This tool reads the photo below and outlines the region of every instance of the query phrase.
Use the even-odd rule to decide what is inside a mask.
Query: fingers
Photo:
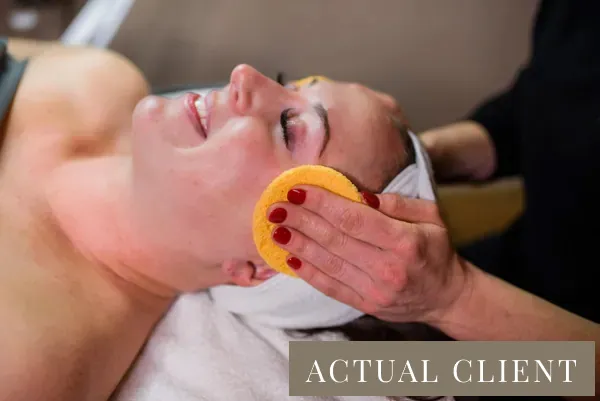
[[[358,296],[361,303],[359,309],[368,314],[378,310],[393,301],[396,288],[404,286],[406,279],[406,271],[398,264],[403,257],[351,237],[339,231],[325,220],[311,212],[298,206],[287,203],[273,205],[269,210],[269,221],[281,225],[273,231],[273,239],[283,249],[289,251],[288,265],[295,270],[312,285],[328,295],[339,300],[339,295],[348,299]],[[410,252],[410,248],[402,246],[411,244],[405,240],[413,237],[406,235],[406,239],[399,240],[392,251],[399,249]]]
[[[365,300],[352,287],[331,277],[310,263],[297,258],[298,268],[295,272],[299,277],[318,290],[331,298],[362,311],[368,313],[365,309]]]
[[[373,194],[364,191],[362,194],[363,198],[368,205],[394,219],[406,222],[415,223],[419,223],[440,224],[441,222],[437,205],[434,201],[419,199],[408,198],[395,193]],[[302,206],[324,217],[323,212],[333,216],[338,210],[342,210],[342,213],[357,202],[351,203],[347,200],[328,191],[317,187],[310,187],[306,186],[301,188],[308,192],[310,189],[312,200],[306,194],[306,199]]]
[[[396,236],[401,234],[407,223],[392,219],[372,207],[356,202],[351,201],[321,188],[312,186],[300,186],[290,192],[294,191],[296,195],[300,192],[303,196],[287,196],[290,203],[300,206],[325,220],[339,232],[357,240],[373,245],[382,249],[390,249],[397,240]]]
[[[412,223],[426,223],[438,225],[443,225],[443,223],[436,203],[430,200],[416,199],[404,197],[397,194],[388,194],[373,195],[378,197],[380,204],[378,210],[390,217],[400,220]]]
[[[317,268],[317,269],[331,278],[351,288],[357,293],[362,294],[369,290],[373,285],[372,279],[363,271],[346,259],[340,257],[329,252],[313,240],[296,230],[285,226],[280,226],[273,231],[273,239],[282,248],[298,259],[295,260],[288,258],[288,265],[295,270],[302,270],[297,267],[304,268],[304,264],[308,263]]]
[[[289,203],[281,205],[272,206],[268,211],[271,222],[283,225],[299,232],[312,241],[314,244],[305,249],[304,243],[301,249],[293,249],[296,254],[309,259],[319,267],[324,260],[317,261],[312,259],[312,255],[302,253],[298,251],[314,252],[319,251],[329,253],[328,258],[336,256],[345,260],[364,271],[372,271],[375,267],[374,263],[378,261],[383,250],[356,239],[338,230],[323,218],[301,207]]]
[[[327,274],[339,280],[344,280],[347,269],[357,268],[366,274],[367,278],[361,276],[355,288],[359,293],[363,295],[370,291],[373,285],[381,289],[394,285],[402,278],[395,267],[401,259],[409,260],[415,251],[414,226],[403,226],[400,237],[388,251],[356,239],[338,230],[321,217],[298,206],[287,204],[271,207],[269,217],[274,223],[283,224],[282,228],[275,230],[274,240],[278,242],[278,237],[285,240],[279,245],[291,252],[296,256],[307,260]],[[401,255],[396,255],[397,250]]]
[[[372,277],[356,267],[339,261],[332,262],[328,259],[320,259],[327,261],[323,264],[316,265],[296,254],[292,254],[288,259],[288,263],[294,270],[299,278],[326,295],[370,315],[378,315],[395,305],[397,298],[396,288],[390,285],[398,282],[397,268],[393,270],[384,270],[383,275],[374,275],[374,277],[393,280],[375,282]],[[300,254],[306,247],[293,244],[289,246],[281,245],[292,253],[294,248],[298,248]],[[293,236],[297,238],[301,234],[294,232]],[[406,282],[406,276],[402,275],[402,282]],[[388,274],[394,272],[393,276]]]
[[[278,227],[274,232],[274,238],[282,248],[290,252],[288,259],[288,264],[296,273],[299,277],[321,292],[330,297],[351,306],[368,314],[374,314],[392,305],[395,300],[394,288],[388,284],[398,281],[390,279],[398,277],[398,274],[390,275],[394,270],[389,269],[390,265],[383,262],[384,270],[379,274],[371,275],[343,259],[329,253],[319,245],[296,230],[285,227]],[[388,279],[388,281],[374,281],[373,277]],[[283,235],[278,230],[287,230]],[[280,242],[282,238],[284,243]]]

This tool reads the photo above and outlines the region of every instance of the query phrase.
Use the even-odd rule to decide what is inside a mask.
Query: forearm
[[[468,282],[462,295],[444,317],[440,325],[448,334],[460,340],[501,340],[514,341],[527,340],[552,341],[558,340],[567,341],[595,341],[600,339],[600,326],[565,310],[538,297],[484,272],[475,266],[465,261],[469,266]]]
[[[480,180],[485,179],[492,174],[496,166],[496,156],[493,144],[485,128],[476,122],[470,121],[462,121],[423,132],[420,137],[429,154],[436,174],[442,178],[462,178]]]
[[[571,313],[559,307],[486,273],[466,261],[469,278],[463,293],[451,308],[435,325],[449,336],[458,340],[468,341],[600,341],[600,325]],[[600,376],[598,349],[596,347],[596,384]]]

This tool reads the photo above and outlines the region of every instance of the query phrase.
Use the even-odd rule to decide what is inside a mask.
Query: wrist
[[[448,296],[444,297],[443,303],[437,311],[428,319],[427,323],[451,336],[457,331],[457,328],[464,328],[466,324],[465,316],[469,314],[473,303],[477,301],[478,292],[483,272],[467,261],[459,256],[456,256],[453,266],[450,270],[452,278],[450,285],[447,285],[448,291]]]

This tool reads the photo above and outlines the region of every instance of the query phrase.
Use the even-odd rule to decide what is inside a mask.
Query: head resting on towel
[[[183,292],[196,291],[216,286],[212,293],[217,303],[235,312],[245,313],[229,303],[240,301],[248,306],[250,299],[286,281],[264,266],[252,240],[252,211],[262,192],[272,180],[284,171],[301,164],[319,164],[333,167],[351,179],[359,190],[396,192],[415,197],[433,198],[426,157],[414,135],[410,133],[402,111],[392,97],[358,84],[333,81],[319,76],[282,86],[245,64],[233,69],[229,85],[204,97],[185,96],[174,100],[151,96],[139,102],[133,115],[132,170],[132,229],[137,237],[133,253],[144,253],[143,274],[162,284]],[[282,327],[320,327],[342,323],[361,314],[345,309],[346,317],[321,317],[317,322],[267,319],[263,322]],[[280,300],[284,314],[286,291],[276,290],[277,296],[255,301],[276,305]],[[222,291],[233,289],[246,291],[231,293]],[[308,297],[319,297],[315,289]],[[334,309],[340,305],[328,304]]]

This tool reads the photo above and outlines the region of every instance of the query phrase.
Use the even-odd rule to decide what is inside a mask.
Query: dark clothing
[[[10,108],[18,86],[20,82],[27,64],[27,61],[17,61],[8,54],[7,47],[7,39],[0,37],[0,123],[3,121]],[[2,137],[1,132],[0,134],[0,140]]]
[[[489,132],[497,150],[498,168],[493,178],[519,174],[523,177],[526,207],[524,213],[508,231],[484,243],[494,251],[481,252],[481,244],[461,251],[466,257],[473,256],[473,262],[483,264],[491,273],[579,315],[598,322],[598,307],[597,284],[593,277],[600,264],[597,258],[600,246],[600,1],[546,0],[540,3],[533,34],[533,49],[528,63],[519,72],[510,89],[477,108],[468,118],[481,123]]]

